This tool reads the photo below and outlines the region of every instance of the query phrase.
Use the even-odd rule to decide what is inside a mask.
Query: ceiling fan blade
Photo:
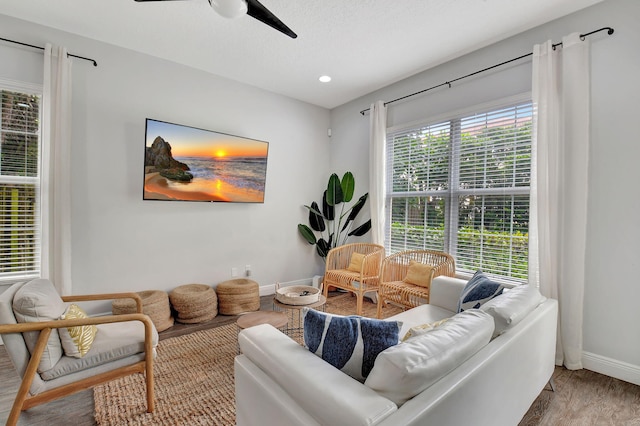
[[[250,16],[266,24],[292,38],[297,38],[297,34],[295,33],[257,0],[246,0],[248,8],[247,13]]]

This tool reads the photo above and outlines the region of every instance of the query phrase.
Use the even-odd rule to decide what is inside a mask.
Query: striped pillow
[[[402,322],[377,320],[358,316],[342,316],[320,312],[304,307],[303,312],[304,344],[309,350],[324,360],[357,380],[364,382],[373,367],[376,358],[379,353],[399,343],[399,332],[402,326]]]

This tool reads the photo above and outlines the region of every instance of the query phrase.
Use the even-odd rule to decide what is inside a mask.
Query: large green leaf
[[[343,193],[343,202],[350,202],[353,197],[354,192],[355,188],[355,180],[353,174],[350,172],[346,172],[343,177],[341,182],[341,186]]]
[[[362,196],[359,199],[352,207],[349,215],[342,229],[343,232],[347,227],[349,223],[355,219],[364,206],[368,197],[369,193],[367,193]]]
[[[343,202],[344,197],[341,184],[340,179],[335,173],[330,176],[325,197],[328,204],[334,206]]]
[[[309,210],[309,222],[312,229],[319,232],[323,232],[326,229],[324,220],[322,215],[319,211],[319,206],[315,201],[311,203],[311,207]]]
[[[371,228],[371,220],[368,220],[368,221],[359,227],[348,233],[348,237],[353,235],[357,236],[361,236],[367,233]]]
[[[325,219],[329,221],[333,221],[335,218],[335,209],[334,205],[329,205],[327,201],[327,191],[325,190],[323,194],[323,215]]]
[[[317,241],[316,248],[317,253],[324,259],[327,255],[330,249],[331,248],[329,243],[325,240],[321,239]]]
[[[315,235],[309,227],[303,224],[298,224],[298,229],[300,233],[305,239],[309,244],[316,244],[316,239]]]

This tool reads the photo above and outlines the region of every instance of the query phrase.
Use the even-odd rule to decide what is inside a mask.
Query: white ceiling
[[[293,40],[247,15],[231,21],[217,15],[206,0],[139,2],[127,0],[1,0],[1,13],[166,59],[327,108],[333,108],[421,71],[513,35],[596,3],[603,0],[275,0],[260,0],[299,36]],[[328,84],[318,83],[318,76],[329,74],[334,79]],[[92,56],[90,52],[71,52],[85,56]],[[10,38],[11,34],[3,34],[0,28],[0,36]]]

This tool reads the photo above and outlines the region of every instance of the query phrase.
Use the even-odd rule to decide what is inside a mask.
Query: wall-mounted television
[[[268,150],[268,142],[147,118],[145,136],[144,177],[143,200],[160,200],[218,202],[264,203]]]

